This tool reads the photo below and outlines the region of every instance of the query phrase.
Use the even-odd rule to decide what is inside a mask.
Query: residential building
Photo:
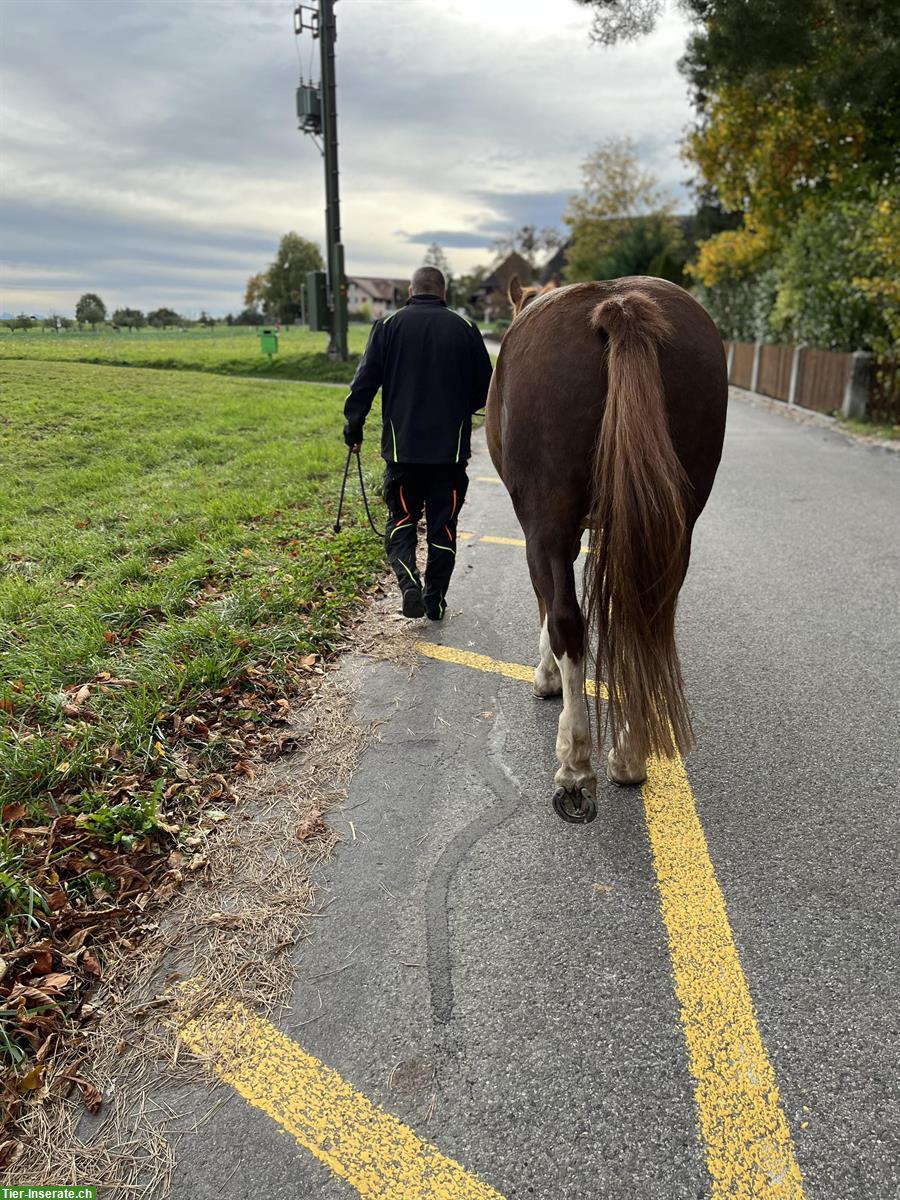
[[[364,312],[367,307],[373,319],[377,319],[402,306],[406,302],[409,284],[408,280],[374,277],[348,276],[348,313],[352,316]]]

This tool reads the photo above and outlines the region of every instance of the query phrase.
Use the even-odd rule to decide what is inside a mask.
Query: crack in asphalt
[[[497,799],[497,803],[458,832],[441,854],[428,879],[425,900],[426,932],[426,958],[432,1009],[436,1024],[446,1024],[451,1020],[454,1004],[454,993],[450,952],[449,908],[448,903],[450,886],[462,861],[471,848],[484,836],[511,818],[519,808],[522,797],[521,789],[503,757],[506,739],[506,724],[498,698],[494,695],[492,702],[497,715],[485,738],[479,739],[483,757],[480,764],[482,778]]]

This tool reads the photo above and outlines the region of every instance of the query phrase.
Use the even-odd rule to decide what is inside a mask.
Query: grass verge
[[[53,1043],[103,970],[103,945],[142,911],[153,889],[173,887],[172,853],[190,866],[195,822],[224,820],[233,773],[247,771],[250,755],[274,758],[294,748],[285,724],[290,697],[303,694],[348,613],[372,584],[382,562],[381,544],[359,523],[335,538],[331,531],[343,457],[340,392],[313,386],[272,387],[251,381],[60,363],[1,362],[0,475],[10,482],[0,502],[0,927],[4,955],[0,980],[0,1050],[6,1062],[3,1102],[7,1118],[36,1086]]]
[[[837,414],[836,419],[839,428],[859,436],[891,441],[900,439],[900,424],[883,423],[846,419]]]

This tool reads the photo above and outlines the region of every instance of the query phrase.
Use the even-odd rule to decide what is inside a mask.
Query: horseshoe
[[[560,787],[553,796],[552,802],[554,810],[560,818],[568,823],[577,824],[585,824],[594,820],[597,814],[597,806],[596,801],[587,788],[581,788],[577,792]]]

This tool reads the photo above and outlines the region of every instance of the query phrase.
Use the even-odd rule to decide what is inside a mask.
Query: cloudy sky
[[[189,314],[238,310],[247,276],[268,264],[281,234],[291,229],[321,243],[324,234],[322,164],[313,143],[296,130],[294,91],[300,68],[308,75],[313,42],[293,37],[293,0],[0,0],[0,310],[70,313],[81,291],[99,291],[110,308],[128,303],[146,310],[164,303]],[[631,134],[647,163],[676,196],[684,198],[685,167],[678,158],[678,140],[691,115],[677,66],[687,29],[671,4],[655,33],[635,45],[605,49],[589,44],[590,13],[569,0],[340,0],[336,6],[343,231],[349,274],[407,275],[420,262],[428,241],[439,240],[456,272],[489,259],[489,242],[520,224],[559,225],[568,197],[579,184],[579,163],[598,141],[612,134]]]

